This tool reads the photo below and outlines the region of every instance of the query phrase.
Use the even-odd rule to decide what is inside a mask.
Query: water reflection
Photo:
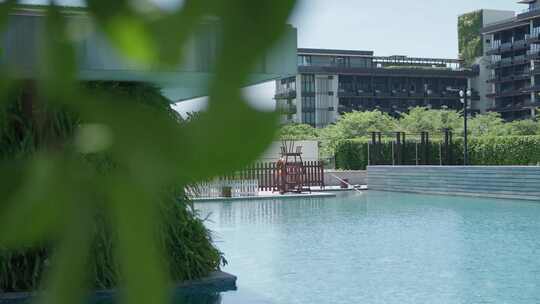
[[[311,215],[317,215],[327,213],[335,213],[341,210],[346,210],[346,204],[328,204],[328,198],[304,198],[302,199],[287,199],[281,200],[277,199],[267,200],[242,201],[218,203],[200,203],[196,204],[196,208],[201,212],[201,216],[209,218],[213,223],[211,226],[218,226],[222,227],[227,226],[234,227],[238,225],[272,225],[286,222],[292,217],[305,217]],[[358,204],[355,212],[363,213],[367,212],[367,200],[364,195],[354,194]],[[350,199],[350,196],[346,196],[342,195],[338,200]],[[330,198],[332,200],[336,200],[336,198]]]

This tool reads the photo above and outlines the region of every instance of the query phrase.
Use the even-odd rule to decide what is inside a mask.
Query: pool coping
[[[319,198],[336,197],[336,193],[326,192],[319,192],[315,191],[312,193],[290,194],[285,194],[281,195],[277,193],[275,194],[264,195],[240,197],[224,198],[225,197],[209,198],[192,198],[192,202],[219,202],[228,201],[226,202],[235,201],[257,200],[280,199],[286,199],[309,198]]]
[[[237,289],[236,282],[238,278],[234,275],[221,271],[214,271],[206,277],[200,279],[184,281],[175,285],[174,293],[185,291],[210,290],[213,292],[218,292],[233,291]],[[9,304],[22,303],[36,296],[41,292],[9,292],[7,293],[0,293],[0,304]],[[98,290],[90,293],[90,299],[94,302],[111,298],[115,296],[117,292],[116,288],[108,290]]]

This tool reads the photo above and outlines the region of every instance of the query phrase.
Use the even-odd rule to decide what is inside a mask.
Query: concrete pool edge
[[[309,198],[322,198],[335,197],[336,195],[335,193],[327,192],[312,192],[314,193],[298,194],[287,194],[281,195],[279,194],[263,195],[248,197],[241,197],[225,198],[221,197],[215,198],[192,198],[191,200],[198,203],[201,202],[221,202],[244,201],[257,200],[280,199],[286,199]]]
[[[220,271],[216,271],[205,277],[200,279],[187,281],[176,284],[174,289],[174,293],[186,291],[193,291],[202,290],[214,292],[221,292],[232,291],[237,289],[236,283],[237,277],[226,272]],[[0,304],[8,304],[23,303],[35,297],[40,293],[37,292],[10,292],[6,293],[0,293]],[[113,289],[111,290],[103,290],[95,291],[90,293],[91,302],[95,302],[112,298],[116,295],[117,290]]]
[[[540,166],[391,166],[380,165],[368,167],[368,185],[371,190],[425,194],[501,199],[509,199],[533,201],[540,202]]]

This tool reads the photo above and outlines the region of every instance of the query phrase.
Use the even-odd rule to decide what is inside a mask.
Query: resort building
[[[491,101],[489,110],[498,112],[507,120],[511,120],[536,117],[540,94],[540,0],[523,0],[518,3],[528,4],[528,8],[524,11],[502,20],[484,25],[481,31],[483,38],[483,43],[487,46],[483,55],[489,59],[487,67],[489,71],[487,75],[488,91],[486,95]]]
[[[282,123],[303,123],[321,128],[336,121],[340,114],[353,111],[378,110],[397,116],[413,107],[422,106],[435,109],[459,109],[463,107],[457,90],[467,88],[468,78],[475,74],[470,70],[462,68],[462,62],[456,59],[416,58],[401,56],[375,56],[373,51],[330,50],[322,49],[298,49],[297,59],[298,75],[276,80],[276,92],[275,96],[277,108],[282,112]]]

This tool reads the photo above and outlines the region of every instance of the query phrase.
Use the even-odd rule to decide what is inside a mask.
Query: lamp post
[[[463,113],[464,119],[464,165],[467,166],[469,162],[468,161],[468,100],[471,95],[472,95],[471,90],[467,89],[465,86],[465,90],[460,90],[459,94],[461,98],[462,99],[460,99],[463,104],[464,114]]]
[[[460,100],[463,105],[464,129],[464,146],[463,144],[464,149],[463,153],[464,159],[464,165],[467,166],[469,162],[468,159],[468,106],[469,102],[468,101],[472,94],[471,90],[467,88],[467,84],[464,89],[454,89],[456,88],[447,87],[447,91],[455,92],[459,92]]]

